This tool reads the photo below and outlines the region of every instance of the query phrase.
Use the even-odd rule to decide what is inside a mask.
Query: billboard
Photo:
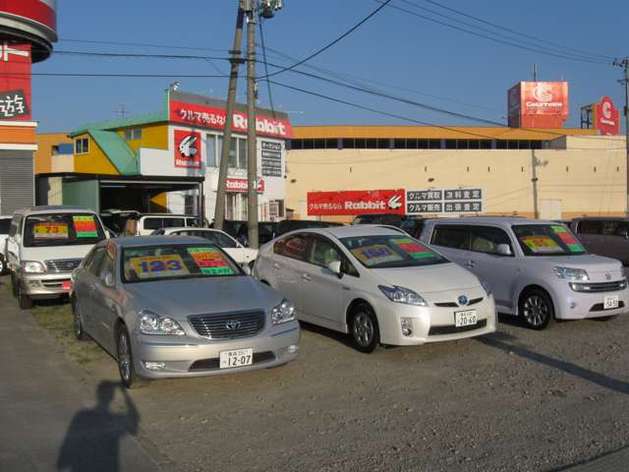
[[[406,214],[409,215],[465,213],[479,213],[483,211],[483,191],[479,188],[459,188],[455,189],[406,190]]]
[[[0,43],[0,121],[28,121],[32,120],[31,105],[31,44],[16,44],[5,41]]]
[[[237,193],[248,193],[248,179],[236,178],[226,178],[225,184],[225,188],[226,192]],[[263,178],[257,178],[257,193],[264,193],[265,183]]]
[[[405,193],[404,189],[384,189],[382,190],[360,191],[338,191],[308,192],[307,197],[308,215],[315,216],[350,215],[386,213],[404,215],[405,211]]]
[[[9,36],[14,30],[16,39],[32,38],[33,44],[39,47],[37,51],[33,51],[34,57],[34,62],[44,59],[50,54],[50,43],[57,41],[56,0],[0,0],[0,26],[5,32],[4,37]]]
[[[601,135],[618,135],[620,131],[620,116],[619,111],[615,106],[610,97],[605,96],[601,98],[601,100],[593,106],[593,122],[594,128],[598,129]]]
[[[178,168],[201,169],[201,153],[200,149],[201,143],[201,136],[199,132],[183,130],[174,130],[174,166]]]
[[[568,92],[568,82],[519,82],[508,91],[508,126],[516,128],[562,128],[569,115]]]

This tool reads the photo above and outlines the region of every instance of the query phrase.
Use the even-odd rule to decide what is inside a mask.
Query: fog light
[[[144,361],[143,363],[146,369],[155,371],[165,369],[166,365],[164,362],[163,362]]]
[[[413,323],[411,318],[401,318],[401,331],[403,335],[407,337],[412,335],[413,333]]]
[[[299,350],[299,346],[297,345],[291,345],[287,347],[287,352],[292,354],[297,352]]]
[[[28,286],[32,288],[35,288],[40,287],[40,281],[38,280],[28,280],[27,283]]]
[[[571,302],[570,304],[570,308],[572,309],[576,308],[577,304],[576,302]]]

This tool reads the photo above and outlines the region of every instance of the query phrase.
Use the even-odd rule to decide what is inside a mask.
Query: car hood
[[[407,288],[422,294],[447,291],[476,288],[480,286],[480,282],[475,275],[463,268],[453,263],[446,263],[427,266],[383,269],[371,269],[378,280],[387,285],[395,285]]]
[[[240,264],[245,264],[251,261],[255,260],[258,255],[258,250],[249,248],[223,248],[224,251],[231,256],[234,260]]]
[[[93,246],[92,243],[88,245],[70,245],[66,246],[62,245],[58,246],[40,247],[22,247],[22,259],[25,260],[40,261],[60,259],[81,259],[86,256]]]
[[[248,276],[235,276],[233,277],[214,277],[134,283],[126,285],[128,293],[133,297],[138,309],[148,309],[160,314],[166,314],[174,318],[183,318],[193,314],[221,313],[235,311],[263,310],[267,311],[282,301],[281,295],[269,287]]]
[[[584,255],[564,256],[533,256],[526,258],[530,260],[538,260],[542,263],[546,264],[551,267],[558,266],[572,268],[578,268],[586,270],[592,279],[595,281],[599,279],[604,280],[603,274],[610,274],[611,278],[615,280],[623,277],[623,269],[620,261],[610,258],[589,254]]]

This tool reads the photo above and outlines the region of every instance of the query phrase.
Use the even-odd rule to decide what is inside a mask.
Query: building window
[[[206,165],[209,167],[219,167],[222,150],[223,136],[220,135],[208,134],[206,140]]]
[[[89,139],[90,138],[87,137],[83,138],[79,138],[75,140],[75,154],[84,154],[89,152]]]
[[[142,138],[142,129],[140,128],[133,128],[129,129],[126,129],[124,132],[125,140],[129,141],[130,140],[138,140]]]

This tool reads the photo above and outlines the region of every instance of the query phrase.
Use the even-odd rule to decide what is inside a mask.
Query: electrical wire
[[[168,44],[142,43],[132,42],[110,41],[79,39],[67,38],[61,37],[58,42],[82,43],[120,46],[147,47],[152,48],[169,49],[192,50],[218,52],[229,52],[225,49],[206,48],[183,46]]]
[[[280,74],[284,72],[289,71],[309,61],[315,57],[326,51],[350,35],[378,13],[389,4],[393,0],[382,0],[381,5],[357,23],[345,32],[336,38],[305,58],[291,65],[264,77],[266,79]]]

